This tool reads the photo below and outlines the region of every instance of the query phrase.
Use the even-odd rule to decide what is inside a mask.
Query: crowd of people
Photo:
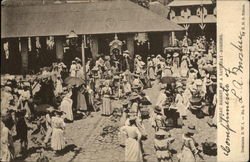
[[[120,132],[121,138],[120,140],[121,146],[125,146],[125,161],[143,161],[144,150],[142,141],[147,139],[147,129],[143,123],[144,118],[149,118],[155,131],[155,138],[154,143],[157,157],[159,161],[171,161],[172,157],[169,147],[174,140],[169,131],[171,128],[182,127],[186,130],[183,136],[183,145],[179,157],[181,161],[186,161],[186,159],[195,160],[195,155],[200,153],[196,147],[195,142],[192,136],[196,131],[194,123],[188,122],[184,125],[183,119],[188,121],[187,112],[189,111],[196,115],[197,119],[206,116],[211,116],[214,120],[208,125],[216,127],[216,54],[215,43],[213,40],[207,41],[205,37],[199,37],[192,42],[186,37],[181,42],[183,47],[178,51],[172,51],[165,54],[151,55],[144,62],[141,55],[136,55],[132,58],[129,50],[123,51],[123,55],[113,55],[107,56],[101,55],[96,60],[88,59],[85,67],[82,66],[81,59],[75,58],[72,62],[71,66],[67,67],[61,60],[49,67],[42,68],[38,74],[30,76],[16,76],[6,75],[2,77],[1,86],[1,161],[12,161],[15,157],[15,150],[13,145],[13,141],[20,140],[21,146],[21,154],[25,154],[28,148],[28,130],[34,132],[44,127],[43,139],[41,137],[41,145],[45,147],[51,147],[55,152],[56,156],[60,155],[60,151],[65,148],[66,142],[64,137],[65,123],[70,123],[79,118],[85,118],[92,115],[91,112],[100,110],[102,116],[107,117],[111,116],[115,109],[112,103],[113,100],[119,100],[122,108],[121,127]],[[146,94],[144,90],[148,88],[154,88],[160,84],[160,92],[157,98],[157,102],[153,107],[148,105],[152,104],[151,100]],[[45,126],[40,125],[45,122]]]

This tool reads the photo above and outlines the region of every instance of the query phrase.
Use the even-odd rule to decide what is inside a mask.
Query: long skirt
[[[140,143],[135,139],[131,138],[127,138],[125,144],[125,161],[128,162],[138,162],[142,161],[142,154],[140,146]]]
[[[58,150],[62,150],[65,146],[65,140],[63,135],[63,131],[62,129],[54,128],[53,129],[51,139],[51,145],[52,149],[57,151]]]
[[[112,113],[111,99],[106,97],[103,97],[102,102],[102,108],[101,112],[102,110],[102,115],[111,115]]]
[[[155,78],[155,72],[153,68],[151,68],[153,67],[149,68],[149,78],[152,80],[156,79]]]
[[[87,105],[86,99],[85,95],[80,92],[78,92],[77,101],[77,110],[87,111],[88,110]]]
[[[185,147],[184,148],[182,151],[182,154],[180,158],[180,162],[195,162],[196,161],[194,156],[190,149]]]

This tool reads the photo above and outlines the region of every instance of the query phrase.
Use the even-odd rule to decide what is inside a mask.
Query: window
[[[206,6],[207,11],[208,15],[212,15],[214,10],[214,6]]]
[[[192,6],[190,9],[191,11],[191,15],[196,15],[197,9],[197,7],[196,6]]]
[[[181,9],[179,8],[175,8],[174,10],[175,12],[176,17],[177,16],[181,16]]]

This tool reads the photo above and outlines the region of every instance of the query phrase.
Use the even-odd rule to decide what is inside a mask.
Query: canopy
[[[153,32],[176,31],[184,30],[184,28],[171,21],[160,16],[132,2],[123,0],[121,1],[108,1],[100,2],[78,3],[70,3],[56,4],[33,6],[17,6],[15,7],[1,6],[1,30],[1,38],[20,37],[45,36],[68,35],[70,31],[74,30],[78,34],[96,34],[119,33]]]
[[[203,4],[204,5],[208,5],[213,4],[212,0],[175,0],[171,2],[167,5],[170,7],[185,6],[199,5]]]

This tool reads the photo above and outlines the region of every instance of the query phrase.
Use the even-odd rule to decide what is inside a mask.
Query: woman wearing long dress
[[[139,162],[143,161],[142,158],[142,153],[140,145],[141,135],[140,131],[139,130],[136,126],[136,121],[135,123],[136,117],[137,116],[130,116],[129,121],[130,125],[128,126],[124,126],[120,128],[120,130],[121,132],[126,134],[125,147],[125,161],[128,162]]]
[[[59,76],[61,75],[57,76],[56,84],[54,94],[55,92],[55,96],[56,96],[63,92],[63,90],[61,76]]]
[[[60,107],[62,112],[63,111],[65,113],[64,117],[66,117],[64,118],[70,121],[73,121],[73,113],[72,108],[73,100],[71,99],[72,93],[71,89],[69,92],[68,91],[62,101]]]
[[[186,77],[189,69],[188,66],[187,56],[184,55],[182,58],[182,59],[180,67],[181,69],[180,73],[182,77]]]
[[[64,149],[66,143],[65,142],[64,134],[65,124],[63,118],[61,117],[63,114],[63,112],[59,111],[54,111],[55,115],[51,120],[52,124],[52,128],[51,145],[52,149],[54,150],[56,155],[58,155],[59,151],[62,151],[60,150]]]
[[[186,129],[188,129],[184,135],[183,133],[182,141],[183,145],[182,143],[182,149],[181,147],[182,152],[179,158],[180,160],[180,162],[195,162],[196,160],[195,156],[198,152],[198,151],[195,145],[195,142],[192,136],[193,136],[195,132],[195,128],[193,127],[189,127]]]
[[[111,101],[110,97],[112,93],[111,87],[109,86],[109,82],[107,79],[104,83],[104,86],[101,91],[102,101],[102,110],[101,108],[102,115],[108,116],[112,114],[112,108]]]
[[[76,72],[77,68],[76,61],[72,61],[72,63],[70,67],[70,71],[69,69],[70,73],[71,78],[72,77],[76,77]]]
[[[82,112],[87,112],[88,108],[87,110],[87,104],[85,94],[86,92],[87,94],[86,89],[83,84],[80,88],[79,86],[77,98],[77,110],[84,111]]]
[[[2,117],[1,126],[1,139],[0,152],[1,152],[0,156],[0,160],[3,161],[7,161],[5,162],[12,161],[14,159],[15,155],[14,145],[12,137],[10,130],[13,125],[11,121],[11,117]]]
[[[173,64],[172,69],[174,78],[175,77],[179,77],[180,76],[179,65],[179,60],[180,62],[179,58],[179,54],[178,53],[174,53],[173,56]]]
[[[175,99],[176,106],[178,110],[178,113],[179,111],[181,117],[185,117],[187,115],[187,111],[186,107],[184,103],[183,90],[183,88],[182,87],[178,87],[177,90],[178,92]]]
[[[172,153],[170,151],[170,145],[174,140],[168,132],[164,130],[160,130],[155,133],[154,146],[156,151],[156,155],[158,160],[158,162],[172,162]]]
[[[148,68],[148,73],[149,79],[152,80],[150,81],[155,80],[155,74],[153,61],[152,61],[149,57],[147,66]]]
[[[31,111],[29,105],[29,100],[31,96],[30,91],[29,92],[28,87],[25,87],[24,90],[21,95],[22,106],[22,110],[23,108],[26,112],[25,117],[29,119],[31,116]]]

